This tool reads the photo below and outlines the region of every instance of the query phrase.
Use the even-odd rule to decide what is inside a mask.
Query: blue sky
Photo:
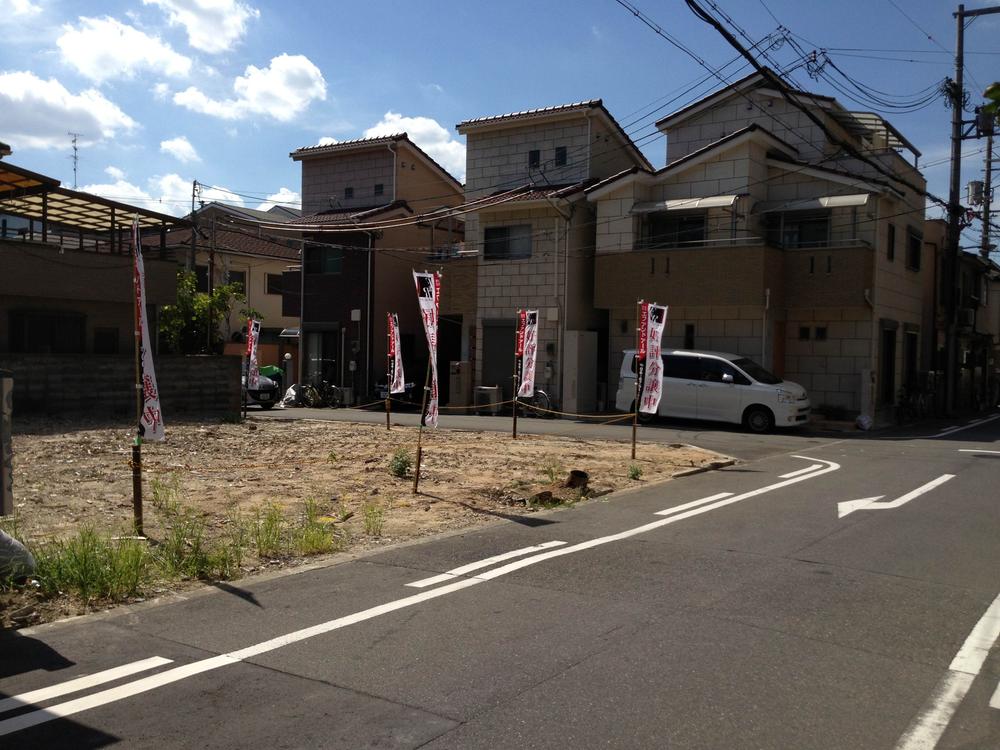
[[[300,186],[299,168],[287,153],[325,138],[340,140],[403,130],[457,176],[464,179],[464,144],[453,125],[466,118],[600,97],[658,167],[664,163],[665,146],[651,122],[720,84],[715,77],[673,102],[670,98],[708,74],[698,62],[651,31],[614,0],[467,2],[267,2],[251,0],[133,0],[126,2],[60,2],[56,0],[0,0],[5,29],[0,52],[0,139],[13,145],[11,162],[73,183],[69,130],[80,133],[79,186],[108,196],[177,214],[189,209],[192,179],[209,186],[202,196],[257,206],[271,196],[295,202]],[[837,2],[714,0],[755,41],[784,25],[805,51],[826,47],[836,66],[865,86],[908,99],[951,73],[955,6],[940,0],[844,0]],[[939,98],[915,113],[881,112],[922,151],[931,190],[945,195],[950,114]],[[712,67],[736,57],[722,37],[692,15],[682,0],[636,0],[635,5]],[[968,88],[976,101],[984,86],[1000,77],[1000,15],[976,20],[966,34]],[[850,109],[874,109],[851,102],[800,67],[790,74],[797,85],[840,98]],[[982,174],[982,142],[969,141],[962,150],[975,153],[964,161],[963,183]],[[769,53],[782,66],[795,64],[800,53],[787,42]],[[747,72],[734,63],[722,73],[732,80]]]

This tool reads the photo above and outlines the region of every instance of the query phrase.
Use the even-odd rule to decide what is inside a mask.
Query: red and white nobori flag
[[[663,366],[661,354],[661,343],[668,307],[644,302],[640,306],[642,320],[640,324],[640,362],[644,362],[642,386],[640,395],[639,412],[656,414],[661,397]]]
[[[260,334],[261,322],[257,320],[249,318],[247,328],[247,342],[246,355],[248,364],[247,369],[247,389],[255,389],[259,388],[260,382],[260,375],[258,359],[258,349]]]
[[[398,322],[398,315],[394,313],[388,313],[388,390],[389,394],[405,393],[405,382],[400,343],[400,338]]]
[[[140,347],[140,377],[142,400],[142,407],[137,428],[139,439],[149,441],[163,441],[165,437],[164,426],[153,362],[146,311],[144,268],[141,250],[138,221],[134,221],[132,228],[133,260],[133,280],[138,330],[137,343]]]
[[[533,397],[534,391],[538,340],[537,336],[538,322],[538,310],[522,310],[519,314],[519,319],[516,354],[518,359],[518,386],[517,397]]]
[[[440,273],[413,272],[421,315],[427,340],[430,360],[431,378],[430,393],[424,418],[424,424],[431,427],[437,427],[439,410],[438,401],[439,394],[438,389],[437,354],[439,309],[440,303]]]

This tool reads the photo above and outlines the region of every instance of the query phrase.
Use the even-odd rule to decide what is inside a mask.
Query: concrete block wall
[[[335,153],[302,159],[302,181],[303,213],[307,215],[330,210],[332,206],[347,209],[375,206],[389,203],[393,200],[395,175],[393,154],[383,146],[378,149],[355,154]],[[351,200],[344,197],[344,190],[348,187],[354,188],[354,196]],[[374,196],[375,184],[383,184],[383,196]]]
[[[134,359],[130,356],[0,354],[0,368],[14,372],[14,419],[20,414],[79,415],[127,419],[135,410]],[[235,415],[239,412],[241,401],[241,358],[236,356],[165,356],[156,358],[154,363],[164,416],[168,429],[172,415],[203,416]]]
[[[571,184],[587,178],[590,174],[590,145],[587,119],[581,115],[574,119],[514,127],[499,128],[488,132],[470,132],[467,137],[466,200],[472,200],[502,190],[507,190],[529,183]],[[529,150],[540,150],[541,166],[544,170],[545,180],[541,178],[536,170],[529,171],[528,162]],[[563,167],[553,166],[556,146],[565,146],[567,150],[567,164]]]

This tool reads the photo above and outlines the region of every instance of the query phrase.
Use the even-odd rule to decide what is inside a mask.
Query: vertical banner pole
[[[138,285],[137,271],[133,271],[134,287],[134,342],[135,376],[136,434],[132,447],[133,520],[134,533],[139,536],[143,536],[143,503],[142,494],[141,427],[143,400],[141,369],[141,353],[142,339],[140,319],[140,298]],[[133,253],[139,252],[138,248],[133,247]]]
[[[642,301],[637,302],[636,351],[636,383],[632,422],[631,460],[636,460],[636,451],[638,415],[640,403],[642,364],[639,360],[639,353],[641,346],[640,334],[641,330],[641,324],[640,319],[642,311]]]
[[[387,431],[391,430],[390,420],[391,418],[391,393],[393,377],[393,355],[392,351],[393,347],[393,335],[391,323],[391,312],[387,319],[387,376],[385,406],[386,418],[386,427]]]
[[[418,441],[412,494],[418,494],[418,490],[421,471],[422,445],[422,434],[424,427],[424,419],[430,387],[431,365],[429,358],[428,362],[422,401],[421,416],[421,420],[418,432]]]
[[[512,432],[512,439],[517,440],[518,400],[518,393],[520,385],[519,369],[519,363],[521,355],[520,351],[521,331],[520,332],[521,320],[521,310],[517,310],[517,324],[515,328],[515,346],[513,384],[513,409]]]

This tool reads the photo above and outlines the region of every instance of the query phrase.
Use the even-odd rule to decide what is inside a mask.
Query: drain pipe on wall
[[[766,369],[766,348],[767,334],[768,314],[770,303],[770,288],[765,288],[762,321],[762,340],[761,363]]]

